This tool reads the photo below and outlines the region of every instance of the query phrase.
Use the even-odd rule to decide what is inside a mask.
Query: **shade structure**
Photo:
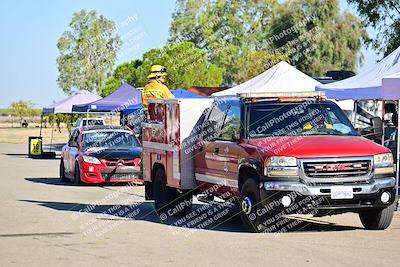
[[[317,91],[324,91],[328,98],[340,100],[348,99],[359,100],[396,100],[400,99],[400,90],[396,90],[400,85],[399,72],[400,74],[400,47],[378,63],[368,68],[364,71],[357,75],[341,81],[323,85],[318,85],[316,88]],[[382,85],[384,80],[386,85],[386,89]]]
[[[317,81],[284,61],[282,61],[261,74],[243,83],[229,89],[212,94],[215,96],[232,96],[239,93],[266,92],[289,92],[310,91],[314,91],[316,86],[321,84]]]
[[[382,79],[382,94],[386,96],[388,100],[389,99],[400,99],[400,72],[397,72],[397,73],[387,76]]]
[[[72,113],[72,109],[73,105],[85,104],[88,103],[101,99],[101,97],[88,91],[84,90],[78,92],[73,95],[66,98],[53,104],[43,108],[42,111],[44,113],[51,114],[49,113],[58,114],[62,113],[64,114],[68,114]]]
[[[188,90],[181,89],[177,89],[170,92],[177,98],[205,98],[205,97],[186,91]],[[141,103],[139,104],[131,105],[122,111],[123,115],[128,115],[133,113],[137,111],[142,109],[142,105]]]
[[[206,98],[203,96],[201,96],[197,94],[193,93],[183,89],[177,89],[170,92],[177,98]]]
[[[118,89],[109,95],[103,98],[93,102],[87,104],[81,105],[74,105],[72,109],[74,113],[75,112],[117,112],[121,111],[127,107],[133,105],[138,104],[142,102],[141,93],[140,91],[127,83],[123,83]]]

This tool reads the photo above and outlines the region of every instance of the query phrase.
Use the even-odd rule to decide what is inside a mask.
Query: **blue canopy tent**
[[[177,89],[172,91],[171,91],[173,95],[177,98],[203,98],[205,97],[186,91],[188,90],[181,89]]]
[[[139,104],[141,105],[142,99],[140,91],[127,83],[123,83],[118,89],[109,95],[103,98],[93,102],[81,105],[73,105],[72,111],[76,113],[99,112],[119,112],[125,109],[126,107],[134,105]]]
[[[170,92],[177,98],[203,98],[205,97],[186,91],[188,90],[181,89],[177,89]],[[141,103],[139,104],[131,105],[122,111],[123,116],[124,115],[128,115],[138,111],[142,109],[142,105]]]

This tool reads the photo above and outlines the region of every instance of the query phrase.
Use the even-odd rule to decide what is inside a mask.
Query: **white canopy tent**
[[[259,75],[243,83],[226,90],[211,94],[214,96],[224,96],[235,95],[238,93],[267,92],[288,92],[311,91],[315,91],[315,87],[322,84],[285,62],[281,60],[281,62]]]
[[[356,100],[400,100],[400,90],[396,90],[396,87],[400,89],[400,47],[394,51],[380,62],[368,68],[364,71],[357,75],[344,80],[328,84],[320,85],[316,87],[316,91],[324,91],[328,98],[339,100],[351,99]],[[386,83],[391,85],[387,89],[383,89],[382,84],[382,80],[386,80]]]
[[[322,85],[318,85],[316,88],[317,91],[324,91],[328,98],[340,100],[350,99],[357,100],[398,100],[398,107],[400,107],[400,47],[378,63],[368,68],[359,74],[350,78],[334,83]],[[399,178],[400,174],[399,169],[399,148],[400,150],[399,126],[397,129],[397,145],[396,182],[396,195],[398,195]],[[400,125],[400,116],[398,116],[398,125]]]
[[[68,114],[72,114],[72,106],[75,105],[84,104],[92,102],[101,99],[101,97],[95,94],[85,90],[81,90],[70,96],[48,106],[43,108],[42,112],[45,113],[50,113],[57,114],[61,113]]]
[[[385,77],[382,80],[382,94],[386,96],[388,100],[389,99],[398,99],[398,98],[400,94],[400,71],[396,73]]]

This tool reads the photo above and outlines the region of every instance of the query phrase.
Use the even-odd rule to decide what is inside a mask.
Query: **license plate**
[[[352,199],[353,197],[353,188],[348,186],[332,186],[331,189],[331,199]]]

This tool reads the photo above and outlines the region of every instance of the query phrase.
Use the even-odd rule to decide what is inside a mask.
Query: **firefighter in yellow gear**
[[[150,70],[150,74],[148,76],[149,81],[142,91],[142,104],[144,109],[147,109],[148,103],[147,99],[154,98],[174,98],[173,94],[170,91],[167,86],[164,85],[167,76],[166,69],[164,66],[158,65],[153,65]]]

